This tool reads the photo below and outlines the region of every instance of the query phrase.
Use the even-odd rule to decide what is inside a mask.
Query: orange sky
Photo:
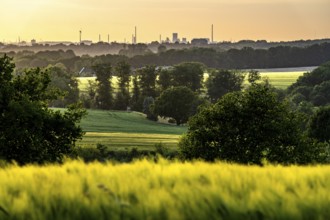
[[[330,0],[202,0],[1,0],[0,19],[0,41],[15,42],[19,39],[29,41],[34,38],[38,41],[70,41],[77,42],[79,38],[79,32],[81,28],[83,40],[89,40],[98,41],[100,33],[102,40],[107,41],[107,35],[110,34],[110,41],[116,41],[121,42],[125,39],[130,42],[134,31],[134,25],[138,28],[137,38],[138,42],[147,42],[158,40],[161,33],[163,39],[167,37],[171,38],[172,32],[178,32],[180,38],[185,37],[189,40],[196,37],[211,37],[211,24],[214,24],[214,41],[236,41],[243,39],[265,39],[269,41],[330,38]]]

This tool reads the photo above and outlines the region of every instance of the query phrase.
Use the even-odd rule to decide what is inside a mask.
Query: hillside
[[[134,112],[112,111],[92,110],[88,110],[88,116],[82,120],[81,125],[83,129],[86,133],[78,145],[84,147],[94,147],[99,143],[106,146],[112,150],[125,150],[137,147],[141,150],[148,150],[153,149],[154,145],[160,143],[167,147],[174,148],[175,149],[180,136],[187,131],[187,126],[179,126],[161,123],[148,120],[145,117],[142,113]]]
[[[160,123],[148,120],[146,118],[142,113],[135,112],[113,111],[92,110],[88,110],[88,115],[82,120],[81,125],[85,132],[109,132],[116,133],[114,132],[133,133],[156,134],[171,134],[180,135],[184,133],[188,128],[184,126],[177,126],[168,124]]]

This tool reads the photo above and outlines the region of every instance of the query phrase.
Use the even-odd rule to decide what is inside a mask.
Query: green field
[[[81,125],[83,129],[86,133],[82,141],[78,142],[78,145],[83,147],[90,146],[94,146],[98,143],[102,144],[114,150],[126,150],[135,147],[139,147],[139,149],[151,149],[155,144],[160,143],[170,148],[175,148],[179,138],[188,128],[184,126],[179,126],[156,122],[145,119],[147,118],[141,113],[134,112],[112,111],[92,110],[88,110],[88,116],[82,120]]]
[[[275,87],[281,89],[285,89],[297,80],[299,76],[302,76],[304,72],[302,71],[295,71],[293,72],[261,72],[261,74],[260,74],[262,78],[268,78],[271,84]]]
[[[157,163],[144,160],[128,164],[103,164],[97,163],[85,164],[78,161],[68,162],[63,165],[31,166],[20,167],[12,166],[0,169],[0,219],[16,220],[31,219],[39,220],[66,219],[211,219],[325,219],[329,219],[330,213],[330,166],[298,167],[267,166],[265,167],[232,165],[221,163],[187,162],[173,162],[161,160]]]

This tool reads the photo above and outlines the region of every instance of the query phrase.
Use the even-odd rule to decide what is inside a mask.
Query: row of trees
[[[71,72],[79,73],[84,67],[84,71],[80,74],[92,74],[92,67],[99,63],[108,63],[114,65],[121,61],[125,61],[130,64],[133,68],[140,68],[147,65],[166,66],[170,66],[185,62],[200,62],[212,68],[225,69],[245,69],[268,68],[290,67],[313,66],[317,66],[329,60],[330,60],[330,43],[323,43],[305,47],[298,47],[282,46],[272,47],[268,49],[254,49],[250,47],[246,47],[241,49],[230,49],[225,51],[221,51],[211,48],[194,48],[178,50],[168,50],[160,48],[159,53],[144,53],[143,51],[148,49],[141,47],[133,46],[127,49],[123,49],[119,55],[111,55],[111,54],[92,57],[88,55],[76,56],[72,50],[65,51],[43,51],[35,53],[30,51],[14,52],[10,52],[8,55],[13,57],[18,68],[41,67],[47,67],[49,64],[54,65],[61,62]]]
[[[215,102],[218,98],[231,91],[237,91],[241,89],[244,81],[245,74],[237,71],[221,70],[209,70],[209,75],[204,88],[204,74],[206,67],[200,63],[182,63],[172,67],[162,68],[156,68],[156,66],[147,66],[135,70],[135,72],[131,72],[131,68],[129,64],[125,62],[119,62],[114,68],[109,64],[100,64],[93,67],[96,77],[96,83],[90,82],[86,93],[82,95],[86,107],[105,109],[124,110],[129,109],[146,113],[148,119],[157,120],[157,116],[168,117],[173,118],[178,125],[187,122],[188,118],[196,112],[199,105],[208,101]],[[113,76],[116,76],[117,84],[117,89],[111,84]]]

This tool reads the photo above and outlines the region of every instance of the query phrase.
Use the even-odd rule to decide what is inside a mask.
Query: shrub
[[[247,164],[261,164],[264,159],[273,163],[306,163],[314,161],[320,155],[320,151],[312,146],[308,145],[308,141],[303,135],[300,123],[300,116],[291,110],[287,102],[278,100],[277,96],[268,85],[254,84],[246,90],[241,92],[230,93],[224,96],[215,104],[203,109],[189,121],[188,133],[180,141],[179,146],[182,157],[186,159],[199,158],[209,161],[213,161],[218,159]]]

